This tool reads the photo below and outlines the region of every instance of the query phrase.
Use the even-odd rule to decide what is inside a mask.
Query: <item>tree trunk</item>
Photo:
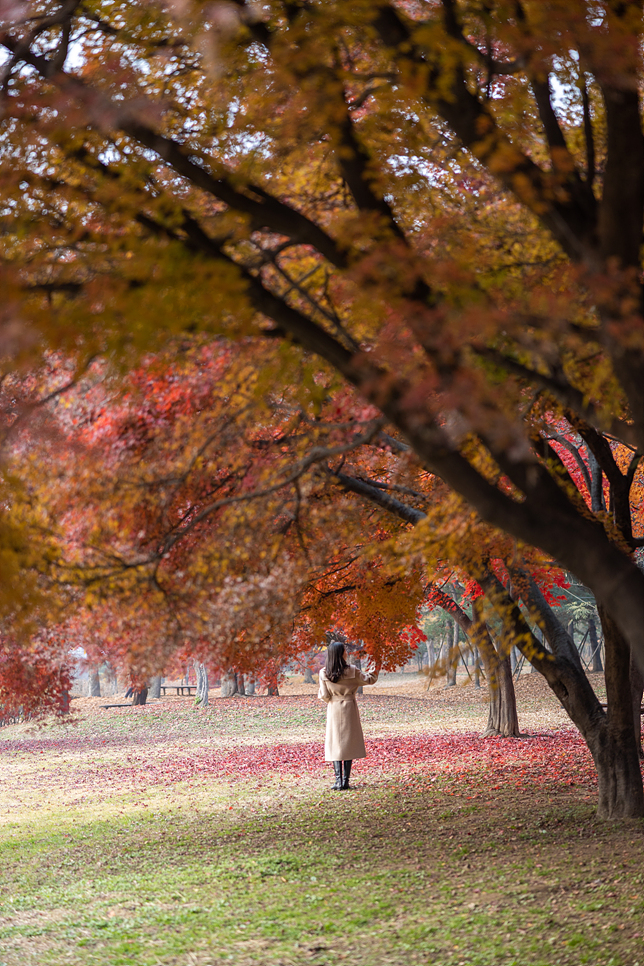
[[[141,705],[145,705],[147,700],[148,694],[148,690],[147,686],[137,689],[134,693],[132,704],[136,706]]]
[[[592,671],[596,673],[603,673],[603,667],[601,655],[601,645],[597,633],[596,623],[594,618],[590,618],[588,624],[588,631],[591,650]]]
[[[644,759],[644,750],[642,746],[642,716],[641,712],[642,702],[644,695],[644,676],[634,660],[631,653],[630,664],[631,694],[636,743],[640,760]]]
[[[149,697],[152,699],[159,699],[161,695],[161,690],[162,676],[160,675],[156,675],[151,678],[149,692]]]
[[[473,619],[471,634],[484,668],[489,694],[489,709],[487,726],[482,736],[487,737],[493,736],[520,737],[520,731],[517,713],[515,692],[511,660],[512,646],[507,650],[504,658],[499,655],[504,651],[496,647],[486,624],[482,600],[478,598],[472,602]]]
[[[598,817],[605,819],[640,818],[644,816],[644,792],[634,722],[630,668],[630,649],[621,632],[601,604],[598,608],[606,647],[605,668],[607,699],[607,710],[606,723],[597,736],[589,736],[588,743],[598,771],[599,785]]]
[[[237,675],[237,694],[245,696],[246,692],[245,687],[245,678],[243,674],[239,673]]]
[[[245,676],[245,687],[247,696],[254,696],[256,692],[256,680],[254,674],[249,674]]]
[[[312,674],[311,667],[306,666],[304,670],[304,678],[303,683],[308,684],[314,684],[314,680]]]
[[[604,607],[599,607],[606,649],[606,680],[608,711],[604,713],[583,669],[579,655],[571,639],[532,580],[519,580],[525,605],[539,612],[546,638],[552,649],[552,653],[542,652],[542,646],[532,632],[516,603],[509,598],[498,578],[488,574],[482,578],[491,600],[508,627],[513,625],[520,648],[528,660],[539,669],[584,738],[594,759],[599,781],[598,817],[602,819],[624,819],[644,816],[644,796],[633,722],[629,668],[630,651],[626,641]]]
[[[478,647],[474,647],[473,655],[474,657],[473,672],[474,686],[476,689],[480,689],[480,669],[481,665],[479,652]]]
[[[102,689],[106,694],[111,696],[118,693],[118,687],[116,669],[107,661],[103,664],[104,680],[104,686]]]
[[[270,674],[266,679],[267,696],[279,696],[278,679],[276,674]]]
[[[237,691],[237,676],[231,668],[222,675],[221,682],[221,697],[227,698],[233,696]]]
[[[196,696],[195,701],[202,707],[206,707],[209,702],[209,683],[208,674],[205,665],[195,659],[194,666],[197,678]]]
[[[488,722],[483,737],[495,736],[514,737],[520,737],[520,732],[517,713],[516,701],[510,656],[508,655],[505,659],[498,661],[495,668],[486,668],[489,690],[489,707]]]
[[[458,661],[459,626],[455,619],[453,623],[452,640],[450,644],[449,635],[446,644],[446,687],[452,687],[456,685],[456,673]]]
[[[451,613],[472,643],[483,664],[489,690],[490,707],[487,726],[483,736],[499,735],[512,736],[520,736],[516,705],[516,701],[509,653],[505,658],[501,658],[486,624],[482,598],[478,598],[472,601],[472,619],[450,598],[441,591],[434,589],[433,594],[440,599],[440,605],[447,613]]]
[[[512,673],[514,673],[518,662],[517,657],[517,652],[515,647],[512,647],[510,651],[509,657],[511,666]]]
[[[89,697],[101,697],[100,679],[98,669],[96,666],[92,666],[89,671]]]

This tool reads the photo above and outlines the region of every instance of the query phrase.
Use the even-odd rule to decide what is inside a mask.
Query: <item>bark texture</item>
[[[149,692],[148,696],[152,699],[160,699],[161,691],[162,675],[154,675],[150,681]]]
[[[148,693],[148,687],[144,686],[135,690],[132,703],[134,705],[145,705],[147,701]]]
[[[634,720],[632,701],[623,698],[631,695],[631,659],[629,647],[617,624],[604,608],[600,607],[599,612],[606,644],[606,667],[605,672],[607,699],[606,721],[596,734],[589,735],[588,743],[598,771],[599,785],[598,817],[611,819],[644,817],[644,794]]]
[[[100,675],[99,677],[98,667],[91,667],[89,674],[89,697],[101,697]]]
[[[482,737],[496,736],[513,737],[520,737],[515,692],[509,655],[489,669],[490,702],[487,727]]]
[[[237,681],[237,677],[234,670],[230,669],[222,675],[221,682],[221,697],[227,698],[232,696],[238,692]]]

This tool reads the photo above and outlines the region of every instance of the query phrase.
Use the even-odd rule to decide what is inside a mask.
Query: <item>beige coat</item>
[[[327,679],[324,669],[319,672],[319,689],[318,698],[327,704],[327,713],[325,751],[325,761],[352,760],[367,757],[356,698],[356,691],[362,685],[374,685],[378,678],[378,672],[364,672],[350,664],[338,682],[334,683]]]

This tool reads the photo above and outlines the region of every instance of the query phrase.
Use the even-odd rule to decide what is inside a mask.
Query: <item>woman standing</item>
[[[361,685],[372,685],[378,680],[378,670],[364,672],[347,663],[345,645],[339,642],[333,642],[327,647],[326,664],[319,674],[319,689],[318,698],[327,704],[327,713],[325,751],[325,761],[333,761],[335,776],[334,790],[348,789],[351,766],[354,759],[367,757],[356,698],[356,692]]]

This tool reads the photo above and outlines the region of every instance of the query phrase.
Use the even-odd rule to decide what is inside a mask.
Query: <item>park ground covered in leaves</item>
[[[598,823],[594,818],[596,783],[591,758],[577,731],[563,725],[553,700],[534,677],[519,682],[519,703],[525,710],[524,739],[480,739],[477,730],[485,706],[471,688],[403,696],[379,691],[360,698],[369,758],[356,764],[354,791],[331,793],[329,766],[323,763],[323,710],[312,695],[214,701],[209,709],[197,710],[187,699],[165,700],[140,708],[99,709],[100,702],[81,701],[74,725],[14,726],[0,731],[1,831],[0,963],[104,966],[172,964],[375,964],[507,964],[644,966],[644,829],[641,823]]]

